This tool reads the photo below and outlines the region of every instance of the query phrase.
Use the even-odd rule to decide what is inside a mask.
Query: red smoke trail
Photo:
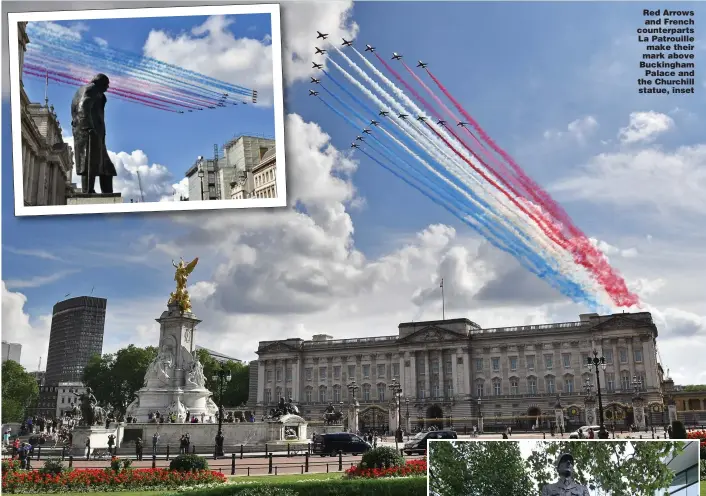
[[[506,152],[496,145],[493,141],[470,115],[461,106],[427,68],[427,72],[440,89],[487,143],[510,164],[513,169],[528,187],[528,191],[539,198],[538,203],[545,207],[549,213],[569,230],[572,236],[568,241],[563,235],[566,249],[570,250],[576,262],[591,272],[605,289],[615,304],[619,306],[633,306],[639,303],[638,296],[630,292],[624,280],[620,275],[607,261],[604,254],[590,243],[588,239],[573,223],[568,215],[552,198],[530,179]],[[559,230],[559,226],[554,226],[554,230]]]
[[[117,97],[130,101],[158,109],[173,112],[177,112],[177,111],[159,104],[120,93],[119,88],[117,91],[111,88],[113,94]],[[91,80],[78,78],[68,75],[62,76],[58,76],[50,73],[48,76],[49,79],[56,82],[76,87],[77,83],[86,84]],[[23,72],[28,75],[43,79],[47,77],[47,71],[39,71],[29,68],[25,68]]]

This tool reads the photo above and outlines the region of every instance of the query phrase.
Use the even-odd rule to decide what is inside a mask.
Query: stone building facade
[[[482,416],[485,430],[507,427],[528,428],[533,424],[546,426],[553,422],[556,403],[560,401],[567,429],[585,422],[585,383],[592,384],[595,392],[596,375],[586,367],[586,360],[596,350],[606,358],[606,369],[598,371],[606,423],[632,424],[632,399],[638,389],[649,413],[648,423],[661,423],[663,399],[661,389],[663,371],[657,359],[656,347],[657,329],[649,313],[626,313],[603,316],[585,313],[575,322],[486,329],[467,319],[405,323],[399,325],[397,335],[336,340],[326,335],[316,335],[312,340],[292,339],[260,342],[257,361],[251,363],[251,381],[257,385],[257,395],[251,395],[260,411],[269,411],[281,396],[292,397],[308,419],[318,420],[329,403],[346,410],[354,395],[360,404],[359,425],[361,430],[393,430],[396,405],[389,386],[395,379],[401,386],[400,423],[412,430],[433,425],[463,429],[477,424]],[[359,389],[350,392],[348,386],[354,380]]]
[[[74,190],[71,182],[73,167],[73,152],[69,145],[63,141],[61,125],[53,108],[45,97],[45,104],[31,103],[20,79],[21,134],[22,150],[21,159],[24,205],[31,206],[66,205]],[[26,23],[22,22],[18,24],[20,74],[21,78],[26,46],[30,41],[26,33]],[[14,157],[14,166],[19,168],[18,157]]]

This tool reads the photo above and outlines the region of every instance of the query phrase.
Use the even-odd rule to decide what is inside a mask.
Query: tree
[[[688,392],[701,392],[706,391],[706,385],[685,385],[687,386],[683,386],[683,391]]]
[[[38,397],[39,389],[37,382],[34,376],[30,374],[18,363],[12,360],[7,360],[2,366],[2,422],[20,422],[24,419],[31,404],[35,402]]]
[[[83,379],[84,384],[92,389],[98,403],[105,407],[109,405],[120,415],[124,415],[128,406],[134,398],[135,394],[143,385],[145,375],[150,364],[158,354],[155,347],[140,348],[133,345],[129,345],[113,354],[107,354],[103,356],[97,355],[93,356],[84,370]]]
[[[230,361],[221,363],[212,357],[206,349],[200,349],[196,351],[197,357],[204,367],[204,373],[206,377],[206,387],[213,393],[215,402],[219,404],[218,391],[218,381],[213,379],[214,373],[221,368],[231,371],[231,380],[226,386],[224,390],[223,401],[224,406],[231,407],[237,407],[247,402],[249,389],[249,366],[238,362]]]
[[[471,496],[479,496],[509,494],[532,494],[532,484],[526,461],[522,458],[518,442],[474,442],[440,441],[429,443],[429,466],[430,490],[442,496],[454,496],[460,494]]]
[[[668,488],[673,479],[673,473],[664,462],[665,458],[679,453],[684,448],[684,442],[659,441],[654,442],[609,441],[595,442],[557,441],[559,442],[541,442],[533,451],[528,460],[533,476],[537,484],[536,493],[545,485],[557,479],[555,460],[562,453],[570,453],[575,459],[575,479],[585,485],[598,487],[610,494],[655,494],[660,490]]]

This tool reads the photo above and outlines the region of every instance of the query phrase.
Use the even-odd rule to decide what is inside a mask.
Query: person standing
[[[91,444],[90,437],[88,437],[86,438],[85,447],[85,452],[86,460],[90,460]]]
[[[142,461],[143,451],[143,444],[142,440],[139,436],[136,441],[135,447],[136,449],[136,461]]]
[[[154,432],[152,439],[152,452],[153,456],[156,456],[158,443],[160,436],[158,432]]]

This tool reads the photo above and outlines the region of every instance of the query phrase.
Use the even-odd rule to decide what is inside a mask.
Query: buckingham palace
[[[414,430],[433,426],[465,429],[482,422],[486,430],[508,427],[550,426],[559,408],[566,428],[582,425],[596,417],[587,413],[586,399],[596,395],[596,373],[585,365],[595,351],[605,359],[605,366],[598,367],[600,387],[606,424],[629,425],[633,423],[633,399],[641,398],[647,425],[664,423],[662,385],[664,372],[658,361],[656,342],[658,332],[649,312],[606,315],[582,314],[578,321],[499,328],[484,328],[467,319],[400,323],[397,335],[336,340],[327,335],[314,335],[311,341],[300,338],[259,342],[257,361],[251,363],[251,406],[263,414],[274,407],[280,397],[292,398],[307,420],[320,420],[326,407],[330,405],[345,412],[354,397],[359,403],[358,427],[362,431],[386,432],[395,429],[398,410],[401,427]],[[395,380],[402,388],[399,409],[389,386]]]

